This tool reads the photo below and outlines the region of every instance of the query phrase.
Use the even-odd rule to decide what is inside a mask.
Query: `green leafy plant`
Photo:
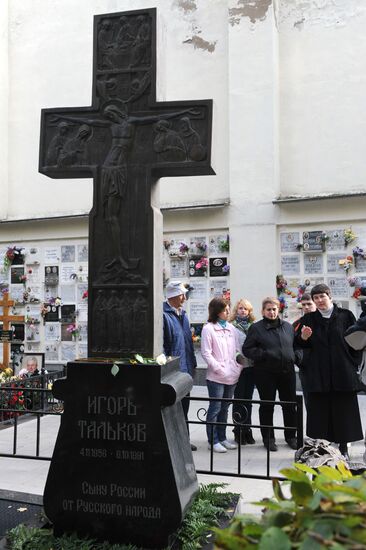
[[[53,536],[52,530],[25,526],[26,525],[19,525],[7,533],[7,538],[9,545],[9,550],[138,550],[136,546],[130,545],[126,545],[110,544],[106,542],[99,543],[92,539],[81,539],[74,535],[69,536],[65,535],[61,537],[57,538]]]
[[[177,532],[176,537],[180,543],[183,550],[195,550],[200,548],[207,543],[213,538],[211,530],[213,526],[218,526],[220,519],[229,517],[230,507],[235,499],[239,496],[234,493],[219,491],[219,489],[224,489],[227,484],[221,483],[212,483],[214,484],[201,485],[199,492],[190,509],[185,517],[181,527]]]
[[[221,530],[215,529],[217,548],[232,550],[252,549],[265,550],[290,550],[294,549],[305,550],[320,550],[324,548],[358,550],[366,550],[366,475],[353,476],[341,461],[336,468],[322,466],[315,470],[303,464],[294,464],[294,468],[283,469],[280,473],[288,478],[283,484],[289,485],[291,497],[286,497],[278,480],[273,480],[274,497],[255,503],[265,508],[260,519],[248,515],[235,518],[228,529]]]

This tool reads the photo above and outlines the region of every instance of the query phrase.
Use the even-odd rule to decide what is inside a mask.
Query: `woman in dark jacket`
[[[343,454],[347,454],[347,441],[355,441],[363,438],[357,395],[358,382],[357,375],[357,369],[361,356],[347,344],[344,338],[345,330],[356,322],[352,311],[338,307],[332,303],[330,289],[326,284],[320,284],[313,287],[311,294],[318,311],[303,316],[300,326],[296,332],[296,344],[305,349],[301,366],[308,393],[307,422],[306,434],[310,437],[316,439],[324,439],[338,443],[340,450]]]
[[[279,316],[279,302],[277,298],[267,297],[262,301],[262,311],[263,319],[251,326],[243,346],[243,355],[254,362],[253,370],[255,383],[261,400],[274,401],[278,390],[280,401],[296,401],[296,383],[294,367],[295,360],[294,343],[294,330],[291,324],[281,320]],[[290,427],[285,430],[285,440],[292,449],[297,449],[296,430],[296,413],[294,405],[283,405],[283,411],[284,425]],[[261,404],[259,408],[260,425],[265,426],[273,426],[273,420],[274,404]],[[266,428],[262,427],[261,430],[264,446],[272,451],[277,451],[274,432],[273,428]]]

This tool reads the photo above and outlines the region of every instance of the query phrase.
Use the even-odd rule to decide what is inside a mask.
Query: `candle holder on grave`
[[[176,357],[163,366],[156,364],[131,365],[127,362],[118,364],[119,370],[115,376],[111,373],[113,362],[105,360],[88,360],[68,363],[67,378],[55,380],[53,392],[56,398],[64,400],[64,411],[44,494],[44,505],[46,514],[53,524],[56,535],[73,532],[101,540],[129,543],[148,548],[166,547],[170,535],[180,526],[185,511],[198,489],[197,480],[184,417],[180,401],[192,388],[191,376],[179,371],[179,361]]]

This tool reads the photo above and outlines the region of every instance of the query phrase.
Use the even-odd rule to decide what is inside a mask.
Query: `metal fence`
[[[43,460],[51,460],[50,456],[40,456],[41,425],[41,417],[48,415],[61,416],[63,409],[63,403],[55,399],[52,393],[52,386],[55,379],[65,376],[65,371],[61,370],[54,372],[33,376],[22,379],[10,381],[7,385],[0,386],[0,429],[13,428],[13,432],[12,453],[0,453],[1,457]],[[19,424],[32,418],[36,418],[35,449],[35,453],[30,455],[22,454],[18,452],[18,428]]]
[[[40,460],[51,460],[51,456],[41,456],[40,451],[41,427],[41,418],[48,415],[61,416],[63,409],[63,404],[55,399],[50,388],[55,379],[64,376],[63,371],[39,376],[15,382],[10,385],[0,387],[0,419],[0,429],[6,427],[13,428],[13,441],[11,453],[0,453],[0,457]],[[303,397],[299,394],[294,401],[262,401],[258,400],[211,398],[207,397],[189,397],[190,402],[205,402],[206,406],[200,407],[197,412],[197,420],[188,420],[189,425],[213,426],[224,425],[218,422],[207,422],[205,418],[207,414],[207,405],[210,401],[227,401],[241,407],[245,411],[249,402],[253,405],[270,404],[275,406],[291,406],[296,408],[296,426],[289,426],[277,425],[271,426],[275,432],[290,429],[296,430],[298,449],[303,445]],[[234,471],[219,470],[214,468],[213,432],[211,438],[211,448],[209,458],[209,465],[208,469],[196,468],[197,473],[222,476],[262,479],[281,479],[281,476],[271,476],[271,453],[267,444],[265,475],[243,472],[242,460],[243,452],[240,444],[236,450],[236,467]],[[18,424],[31,416],[35,417],[36,421],[35,448],[35,453],[27,455],[18,452]],[[223,424],[229,428],[267,428],[271,427],[257,424],[249,424],[245,422],[246,416],[244,412],[239,419]],[[23,393],[26,407],[21,409],[14,407],[4,406],[4,394],[11,403],[11,396],[19,392]]]
[[[205,417],[207,414],[207,408],[201,407],[197,412],[197,420],[188,420],[188,425],[202,425],[202,424],[214,426],[224,425],[227,427],[244,429],[261,428],[270,428],[276,431],[284,431],[287,429],[292,429],[296,430],[297,449],[303,446],[303,399],[302,395],[296,395],[296,401],[280,401],[237,399],[210,398],[208,397],[189,397],[190,401],[208,402],[215,401],[235,403],[237,407],[241,407],[243,412],[238,419],[233,418],[233,423],[206,422]],[[283,407],[293,406],[296,410],[296,426],[283,426],[277,425],[269,426],[257,424],[246,423],[246,404],[254,404],[261,405],[265,404]],[[279,476],[272,476],[270,472],[271,468],[271,453],[269,447],[269,442],[270,434],[268,429],[268,438],[266,452],[266,462],[265,475],[255,474],[251,473],[247,474],[243,472],[242,461],[243,452],[240,443],[235,451],[237,454],[236,467],[235,471],[221,471],[214,468],[213,431],[211,429],[209,468],[205,469],[196,468],[196,472],[200,474],[204,474],[235,477],[261,479],[284,479]]]

